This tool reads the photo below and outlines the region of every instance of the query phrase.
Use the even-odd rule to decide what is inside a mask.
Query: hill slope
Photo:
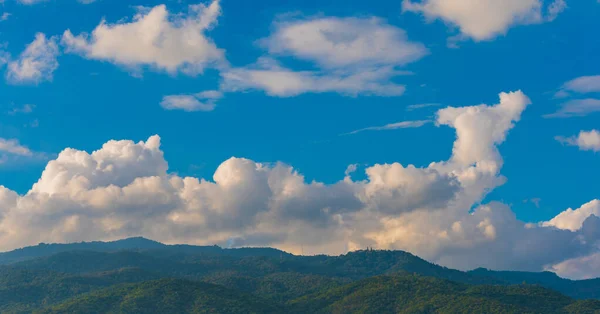
[[[522,313],[537,314],[600,313],[600,301],[577,301],[553,291],[541,287],[525,285],[513,286],[475,286],[438,279],[411,275],[380,276],[329,289],[302,297],[285,304],[267,300],[211,284],[174,279],[165,279],[135,284],[121,285],[83,295],[37,313],[55,313],[287,313]]]
[[[77,295],[118,284],[146,281],[161,278],[157,275],[138,269],[121,269],[113,271],[82,275],[72,275],[50,271],[22,269],[9,267],[0,267],[0,313],[13,313],[30,312],[35,309],[44,306],[58,303]]]
[[[238,292],[216,285],[204,283],[173,279],[163,279],[156,281],[151,281],[138,284],[121,285],[82,296],[46,310],[39,311],[38,313],[80,313],[84,314],[103,313],[159,313],[163,314],[208,313],[283,313],[283,308],[274,303],[267,302],[248,294]]]
[[[516,286],[473,286],[438,279],[407,275],[409,276],[384,276],[371,278],[300,298],[289,303],[295,312],[302,313],[541,313],[600,313],[600,302],[590,302],[576,301],[558,293],[541,287],[524,285]]]

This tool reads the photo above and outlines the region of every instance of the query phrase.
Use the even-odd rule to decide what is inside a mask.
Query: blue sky
[[[110,140],[143,141],[158,133],[171,176],[212,179],[218,166],[233,156],[264,163],[281,162],[294,168],[309,183],[314,180],[332,186],[344,178],[348,165],[358,165],[352,181],[369,180],[366,170],[375,165],[398,163],[424,169],[431,163],[452,159],[458,128],[437,124],[437,111],[443,108],[498,104],[498,93],[520,91],[532,102],[520,115],[508,119],[516,125],[499,130],[507,138],[482,145],[498,146],[500,154],[498,177],[505,176],[507,183],[489,185],[490,194],[481,193],[465,206],[467,211],[496,200],[509,207],[521,223],[547,222],[568,208],[577,208],[598,197],[600,136],[588,132],[600,128],[598,121],[600,82],[600,39],[593,30],[600,26],[600,4],[595,1],[507,1],[498,14],[492,1],[464,1],[464,13],[447,0],[380,1],[328,0],[255,1],[225,0],[218,2],[162,1],[121,1],[99,0],[86,4],[75,0],[5,1],[0,7],[0,39],[4,59],[0,84],[0,148],[0,184],[24,198],[45,169],[52,175],[49,163],[66,147],[91,153]],[[135,32],[117,30],[136,23],[135,14],[143,20],[162,8],[168,12],[164,21],[136,25]],[[600,269],[567,271],[561,259],[547,261],[567,276],[584,277]],[[462,266],[439,252],[423,252],[425,256],[452,266]],[[154,34],[167,39],[159,48],[144,42],[143,34]],[[278,241],[251,241],[249,234],[238,232],[247,244],[277,245]],[[507,262],[496,267],[531,269],[546,267]],[[91,32],[106,20],[105,36],[98,40]],[[354,42],[350,49],[334,45],[337,40]],[[34,239],[30,236],[14,242],[14,247]],[[259,71],[266,76],[263,82],[253,76]],[[390,248],[411,249],[405,246],[389,244]],[[166,241],[186,239],[174,235]],[[364,78],[365,73],[372,73],[376,78]],[[477,135],[464,141],[479,141]],[[78,236],[57,237],[57,241]],[[329,251],[316,245],[315,251]],[[123,233],[107,233],[109,238]]]

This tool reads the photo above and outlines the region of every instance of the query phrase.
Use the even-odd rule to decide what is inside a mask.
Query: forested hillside
[[[600,301],[596,301],[600,288],[598,280],[573,281],[561,278],[551,273],[497,272],[481,269],[465,272],[450,269],[433,264],[406,252],[365,250],[338,256],[296,256],[270,248],[223,249],[215,246],[201,247],[179,245],[171,246],[140,238],[108,243],[97,242],[72,245],[43,245],[0,254],[0,260],[7,261],[0,268],[0,313],[157,313],[275,313],[495,313],[600,313]]]

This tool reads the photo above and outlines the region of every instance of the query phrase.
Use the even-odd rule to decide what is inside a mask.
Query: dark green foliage
[[[529,284],[536,284],[553,289],[573,298],[584,299],[600,299],[600,279],[580,280],[570,280],[562,278],[551,272],[541,272],[537,273],[533,272],[503,271],[492,271],[480,268],[467,273],[484,278],[494,278],[508,284],[517,284],[525,282]]]
[[[138,269],[123,269],[95,274],[76,276],[49,271],[31,270],[8,267],[0,267],[0,313],[21,312],[26,312],[39,307],[57,303],[73,296],[120,283],[145,281],[158,278],[158,276]]]
[[[227,273],[217,274],[204,278],[204,281],[222,285],[228,287],[260,296],[264,298],[282,302],[300,297],[307,294],[316,292],[343,285],[350,282],[350,279],[329,277],[316,275],[309,275],[289,272],[287,273],[276,273],[260,277],[251,277],[238,275],[234,275]]]
[[[433,278],[406,275],[402,276],[387,276],[371,278],[303,297],[289,303],[294,312],[303,313],[541,313],[593,313],[600,310],[600,304],[590,302],[586,303],[576,302],[569,298],[558,293],[540,287],[523,285],[519,286],[472,286]]]
[[[163,314],[208,313],[282,313],[282,307],[248,294],[238,292],[216,285],[205,283],[173,279],[162,279],[162,280],[133,284],[123,285],[91,293],[74,299],[38,313],[79,313],[83,314],[106,313],[159,313]]]

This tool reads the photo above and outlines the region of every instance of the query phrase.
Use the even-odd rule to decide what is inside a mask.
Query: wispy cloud
[[[9,63],[6,75],[8,81],[15,84],[32,83],[37,84],[43,81],[51,81],[55,70],[60,66],[56,58],[60,54],[57,37],[53,37],[47,38],[45,34],[41,33],[37,33],[34,41],[30,43],[17,59]]]
[[[559,90],[555,94],[555,98],[565,98],[571,96],[571,93],[585,94],[588,93],[596,93],[600,92],[600,75],[595,75],[593,76],[582,76],[571,80],[563,84]]]
[[[18,140],[14,139],[8,139],[0,138],[0,153],[7,153],[22,156],[31,156],[34,154],[33,153],[30,149],[25,146],[21,145]]]
[[[442,105],[438,103],[424,103],[422,104],[416,104],[407,106],[406,110],[408,111],[412,111],[414,110],[427,108],[432,107],[437,107]]]
[[[51,154],[49,154],[42,152],[36,152],[32,150],[26,146],[22,144],[16,139],[6,139],[0,137],[0,166],[12,165],[11,166],[27,163],[34,162],[41,162],[46,161],[50,158],[55,157]]]
[[[581,99],[573,100],[563,103],[557,111],[553,113],[544,115],[543,117],[548,118],[560,118],[579,117],[586,116],[592,113],[600,112],[600,99],[589,98],[587,99]]]
[[[360,95],[381,96],[401,96],[405,91],[404,85],[393,82],[393,78],[413,73],[402,70],[402,66],[419,60],[430,52],[423,44],[410,41],[404,30],[391,25],[376,17],[350,18],[324,17],[320,18],[283,20],[274,23],[274,33],[258,42],[268,50],[268,54],[250,65],[231,69],[222,73],[223,82],[222,89],[229,92],[252,90],[259,90],[276,97],[290,97],[308,93],[326,93],[333,92],[352,97]],[[290,57],[313,64],[316,69],[309,71],[296,69],[282,63],[281,57]]]
[[[24,105],[19,107],[15,107],[8,112],[9,115],[24,114],[28,114],[34,111],[35,105],[30,104],[26,104]]]
[[[366,131],[378,131],[389,130],[409,128],[418,128],[432,122],[431,120],[417,120],[413,121],[405,121],[393,123],[381,126],[377,126],[360,129],[348,133],[340,134],[343,135],[350,135],[355,134]]]
[[[527,199],[523,200],[523,203],[533,203],[536,208],[540,208],[541,198],[529,198],[531,199]]]

